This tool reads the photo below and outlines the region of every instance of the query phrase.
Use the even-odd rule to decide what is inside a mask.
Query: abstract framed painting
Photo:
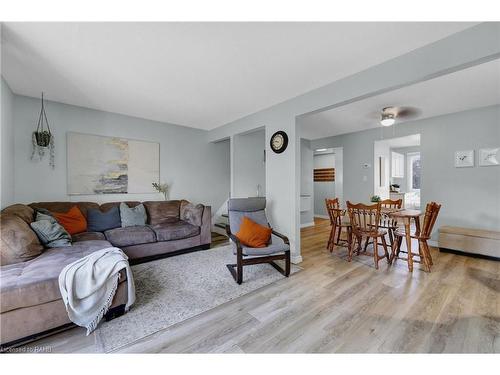
[[[479,165],[482,166],[495,166],[500,165],[500,148],[490,148],[486,149],[480,149],[479,152]]]
[[[117,194],[128,193],[155,193],[151,182],[159,182],[160,158],[160,143],[123,138],[68,132],[67,137],[67,179],[69,195]]]

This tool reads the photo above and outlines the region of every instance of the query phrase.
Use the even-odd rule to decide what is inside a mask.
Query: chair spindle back
[[[366,205],[361,203],[353,204],[347,200],[347,208],[349,215],[353,231],[355,235],[365,234],[369,232],[378,232],[379,224],[380,224],[381,208],[380,202],[372,205]]]
[[[433,228],[438,216],[441,206],[441,205],[435,202],[431,202],[426,205],[425,217],[424,215],[422,229],[420,235],[421,237],[426,239],[430,238]]]

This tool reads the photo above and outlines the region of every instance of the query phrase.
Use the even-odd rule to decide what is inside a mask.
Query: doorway
[[[393,200],[402,199],[404,208],[420,209],[420,196],[422,167],[420,145],[420,133],[408,136],[377,141],[374,144],[374,195],[378,196],[382,199],[391,199]]]
[[[325,199],[331,199],[336,197],[336,190],[335,175],[336,159],[335,154],[331,151],[319,152],[315,151],[313,158],[313,185],[314,207],[314,217],[319,218],[328,219],[328,213],[325,204]]]

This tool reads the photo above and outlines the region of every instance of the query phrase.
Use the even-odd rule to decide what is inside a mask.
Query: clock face
[[[277,131],[279,132],[274,133],[272,137],[271,136],[270,145],[272,150],[276,153],[282,153],[286,148],[288,144],[288,137],[286,133],[282,131]]]

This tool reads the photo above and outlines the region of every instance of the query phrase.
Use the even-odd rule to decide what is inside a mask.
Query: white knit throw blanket
[[[119,248],[111,247],[93,253],[78,260],[66,266],[59,275],[59,288],[70,320],[79,326],[86,327],[88,336],[94,330],[111,305],[117,288],[121,270],[126,268],[128,288],[128,300],[125,307],[126,312],[135,300],[135,288],[132,274],[127,257]]]

